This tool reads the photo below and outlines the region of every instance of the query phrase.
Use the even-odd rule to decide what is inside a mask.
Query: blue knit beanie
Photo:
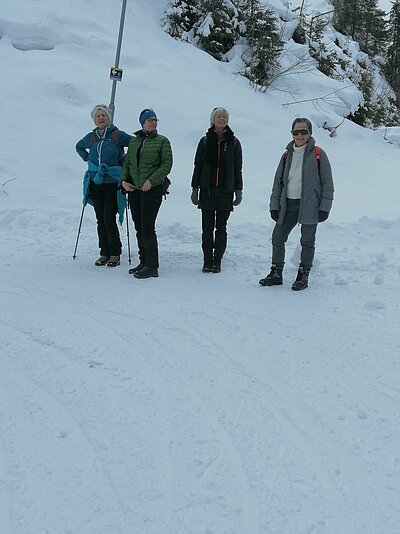
[[[157,116],[154,110],[150,109],[146,109],[141,112],[139,117],[139,121],[142,127],[143,127],[146,120],[150,118],[154,118],[157,119]]]

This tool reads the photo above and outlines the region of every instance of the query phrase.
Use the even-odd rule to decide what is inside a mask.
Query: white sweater
[[[294,199],[301,199],[302,183],[302,172],[303,160],[307,144],[303,146],[299,147],[294,146],[293,154],[288,176],[287,193],[287,198]]]

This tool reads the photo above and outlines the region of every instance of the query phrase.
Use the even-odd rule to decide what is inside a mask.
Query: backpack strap
[[[314,148],[314,155],[318,165],[318,168],[320,165],[320,157],[321,151],[320,147],[316,145]],[[286,150],[282,156],[285,160],[286,162],[288,155],[288,151]]]
[[[314,155],[317,162],[318,167],[319,169],[320,163],[320,156],[321,150],[319,146],[315,146],[314,149]]]
[[[119,143],[119,138],[117,132],[117,130],[112,130],[111,135],[111,139],[118,147],[122,148],[120,142]],[[92,130],[89,141],[90,146],[89,149],[97,140],[98,142],[98,138]]]
[[[111,134],[111,138],[114,143],[119,147],[121,147],[121,144],[120,144],[117,132],[117,130],[112,130]]]
[[[283,159],[283,165],[282,172],[280,180],[281,185],[283,188],[283,177],[285,169],[287,157],[288,157],[288,152],[286,149],[285,152],[283,154],[281,159]]]
[[[320,164],[320,158],[321,150],[319,146],[315,145],[314,150],[314,155],[317,163],[318,169],[319,172]],[[284,153],[282,156],[282,157],[284,160],[283,171],[282,169],[281,183],[282,183],[285,166],[288,155],[288,151],[286,149]]]

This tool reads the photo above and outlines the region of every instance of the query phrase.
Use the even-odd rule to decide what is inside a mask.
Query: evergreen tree
[[[352,114],[347,117],[354,122],[362,126],[366,126],[369,120],[372,102],[373,86],[373,73],[372,69],[366,66],[361,72],[361,81],[357,84],[359,89],[363,93],[364,103]]]
[[[357,39],[359,42],[361,50],[372,56],[377,54],[385,49],[385,45],[387,41],[387,23],[385,19],[386,13],[382,10],[378,9],[378,0],[364,0],[360,7],[361,18],[359,27],[357,33]]]
[[[358,42],[361,50],[370,55],[376,55],[384,50],[387,39],[387,24],[385,19],[386,13],[378,8],[378,0],[354,0],[350,2],[347,0],[335,0],[334,5],[335,9],[334,20],[334,27],[340,32],[350,36],[354,40]]]
[[[392,6],[390,13],[389,27],[390,45],[388,48],[386,56],[386,62],[384,70],[386,77],[396,93],[398,102],[400,102],[400,0],[395,0]]]
[[[175,0],[172,1],[163,18],[166,30],[172,37],[186,40],[185,35],[189,33],[192,29],[201,19],[200,0]]]
[[[245,75],[255,84],[264,86],[267,82],[271,71],[278,63],[283,44],[277,29],[276,20],[272,12],[263,6],[259,0],[172,0],[163,18],[166,30],[171,36],[191,42],[211,55],[218,60],[224,61],[226,53],[237,43],[242,43],[245,48],[243,59],[246,66]]]
[[[249,79],[255,84],[263,86],[267,85],[272,69],[278,65],[281,52],[283,46],[283,42],[277,30],[276,20],[272,11],[264,7],[259,0],[241,0],[239,3],[243,20],[245,24],[245,30],[244,35],[248,44],[248,48],[243,56],[244,61],[247,65],[246,74]]]
[[[222,61],[225,53],[229,51],[235,43],[237,38],[238,12],[235,5],[229,0],[175,0],[172,1],[163,18],[166,30],[172,37],[179,38],[191,42],[217,59]]]
[[[224,60],[223,56],[233,47],[237,38],[238,13],[236,8],[230,0],[203,0],[202,5],[202,9],[203,19],[196,29],[196,33],[198,36],[198,42],[201,48],[218,60]]]
[[[358,30],[361,17],[361,8],[362,4],[361,0],[355,0],[350,2],[347,0],[335,0],[334,5],[335,10],[334,17],[334,27],[341,33],[351,36],[353,39]]]
[[[339,62],[339,59],[335,51],[329,50],[323,38],[323,32],[328,22],[319,17],[314,23],[312,27],[311,38],[309,44],[309,54],[318,62],[318,70],[325,74],[327,76],[333,78],[339,78],[336,69]]]

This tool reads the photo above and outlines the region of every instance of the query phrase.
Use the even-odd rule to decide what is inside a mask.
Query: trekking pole
[[[130,237],[128,219],[128,210],[129,200],[127,197],[126,208],[126,220],[127,234],[128,252],[128,260],[130,266],[131,264],[131,258],[130,241]]]
[[[85,204],[82,209],[78,231],[75,246],[73,257],[73,259],[76,259],[76,253],[78,244],[79,236],[80,235],[83,218],[85,208]]]

